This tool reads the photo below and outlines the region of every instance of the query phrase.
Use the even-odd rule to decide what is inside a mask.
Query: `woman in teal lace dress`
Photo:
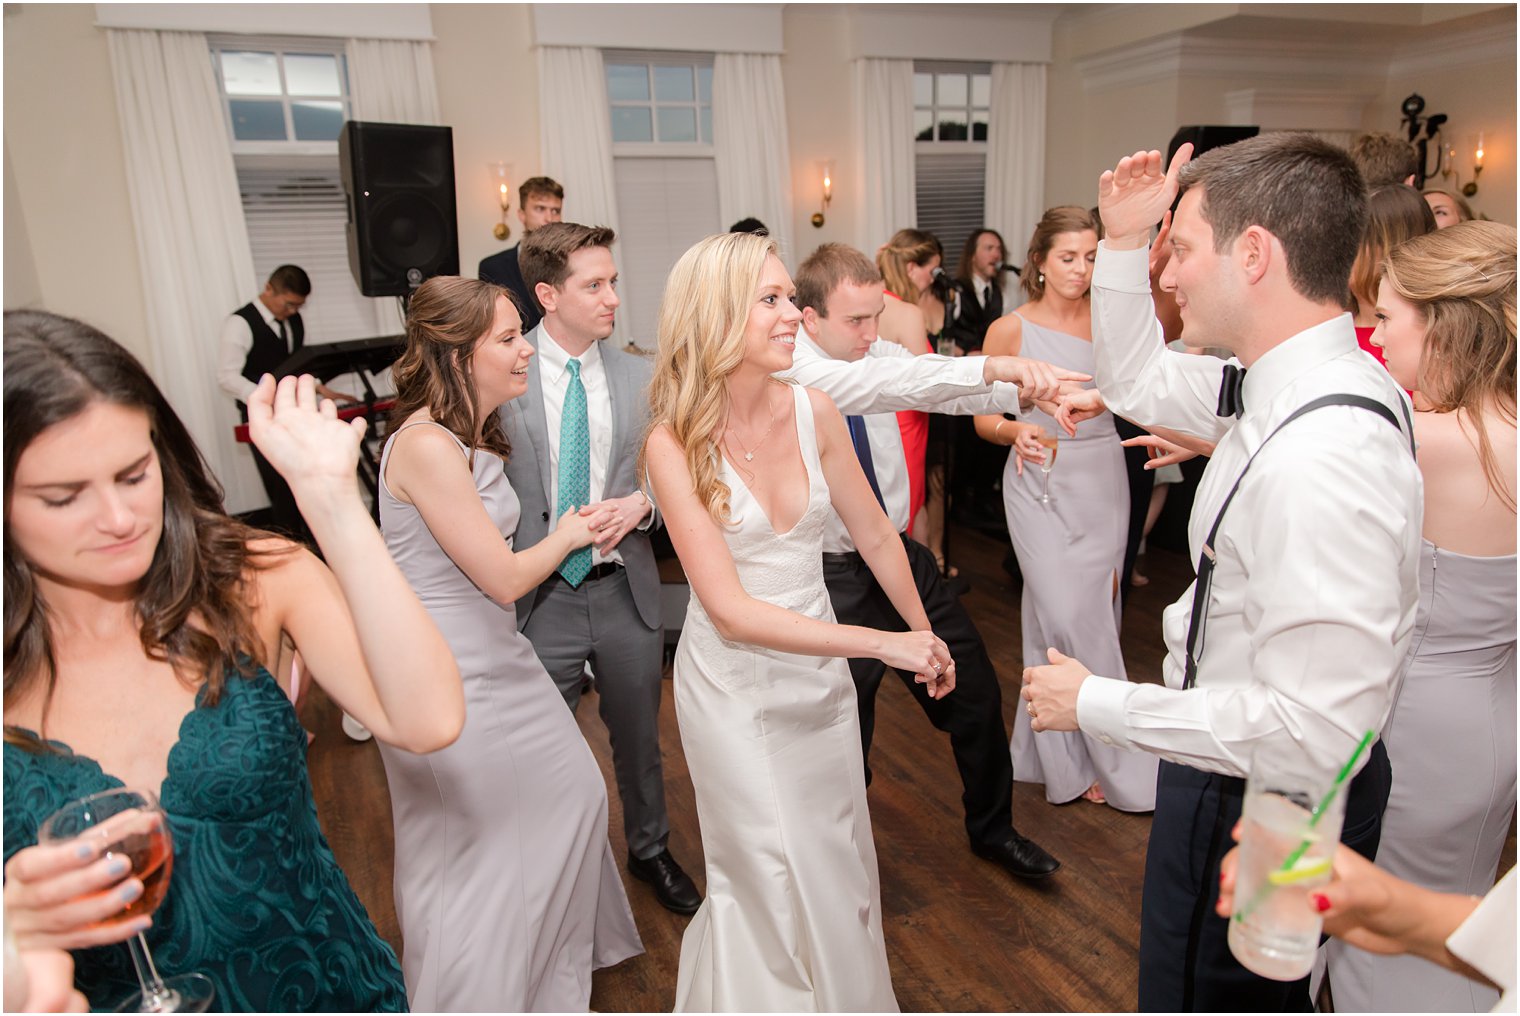
[[[162,973],[199,971],[215,982],[215,1008],[231,1010],[394,1010],[406,1007],[400,969],[338,867],[318,825],[305,765],[305,736],[272,669],[283,636],[291,639],[326,692],[379,738],[415,751],[436,750],[455,739],[464,721],[460,676],[446,645],[392,562],[357,493],[354,468],[362,427],[337,422],[330,402],[317,407],[311,378],[265,379],[249,401],[250,429],[260,449],[288,480],[328,563],[294,545],[249,529],[224,514],[220,491],[181,422],[131,355],[88,325],[45,313],[15,312],[4,315],[5,655],[4,837],[6,918],[19,944],[73,949],[77,983],[94,1007],[113,1007],[137,986],[124,939],[147,926],[149,918],[96,928],[142,893],[141,881],[93,848],[35,845],[42,821],[70,800],[121,784],[158,791],[175,839],[170,887],[146,934]]]

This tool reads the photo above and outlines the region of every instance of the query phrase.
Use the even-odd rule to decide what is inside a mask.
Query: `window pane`
[[[947,118],[941,120],[938,125],[938,133],[937,140],[944,141],[967,141],[967,126],[963,119],[951,119]]]
[[[933,141],[933,111],[926,109],[915,110],[914,121],[914,128],[916,140],[925,141]]]
[[[701,140],[706,143],[712,143],[713,139],[712,120],[712,109],[709,105],[701,107]]]
[[[281,95],[282,91],[276,55],[272,53],[233,51],[221,51],[220,56],[223,76],[227,95]]]
[[[977,74],[972,76],[972,105],[978,107],[990,107],[990,74]]]
[[[344,108],[342,102],[307,101],[291,103],[291,113],[295,136],[297,141],[329,141],[337,139],[344,119]]]
[[[649,142],[653,140],[651,113],[649,107],[638,107],[616,106],[611,109],[612,134],[614,142]]]
[[[699,102],[708,103],[712,102],[712,86],[713,68],[709,67],[697,67],[698,96]]]
[[[660,107],[658,111],[659,133],[659,140],[663,142],[693,142],[697,141],[695,108],[690,107]]]
[[[693,69],[691,66],[678,67],[656,66],[654,71],[656,101],[667,102],[694,101]]]
[[[648,69],[646,65],[617,65],[613,64],[606,67],[609,99],[613,101],[648,101],[649,95]]]
[[[931,106],[933,102],[933,76],[927,73],[914,73],[914,105],[919,106]]]
[[[937,74],[938,92],[937,102],[940,107],[964,107],[968,105],[967,74]]]
[[[973,113],[972,126],[972,141],[986,141],[988,137],[988,116],[986,111],[978,110]]]
[[[291,95],[308,96],[342,96],[342,90],[339,78],[337,57],[330,55],[307,54],[285,54],[286,91]]]
[[[234,139],[240,141],[287,140],[287,136],[282,102],[276,101],[239,100],[229,100]]]

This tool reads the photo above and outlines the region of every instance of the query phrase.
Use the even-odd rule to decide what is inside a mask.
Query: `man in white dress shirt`
[[[544,315],[526,338],[540,354],[530,361],[528,391],[501,407],[501,425],[513,449],[505,470],[522,508],[514,543],[518,551],[542,541],[568,509],[589,506],[616,529],[608,543],[572,553],[552,576],[516,604],[519,625],[572,710],[577,706],[588,661],[596,673],[599,714],[608,728],[629,853],[629,871],[652,886],[662,906],[686,915],[699,907],[702,896],[666,847],[669,832],[658,730],[663,654],[658,573],[648,535],[658,516],[639,484],[635,466],[647,427],[651,361],[603,342],[612,332],[619,301],[612,229],[553,221],[534,230],[521,243],[518,264]]]
[[[884,306],[884,283],[875,266],[861,252],[842,244],[823,244],[801,264],[795,280],[804,325],[797,337],[793,368],[782,375],[829,394],[844,414],[863,467],[889,518],[900,533],[908,528],[909,495],[907,465],[894,411],[908,409],[966,415],[1018,411],[1021,383],[1029,397],[1054,395],[1060,380],[1083,380],[1084,376],[1018,357],[916,357],[899,345],[877,338],[877,325]],[[1025,879],[1053,875],[1060,863],[1036,844],[1015,832],[1011,822],[1012,769],[998,678],[974,623],[945,583],[929,550],[903,535],[917,588],[935,633],[946,642],[956,663],[957,685],[952,695],[932,700],[911,673],[898,673],[934,726],[948,733],[962,781],[967,833],[974,853]],[[824,531],[824,575],[837,621],[886,630],[906,630],[906,626],[860,556],[842,522],[835,516]],[[849,663],[857,692],[864,755],[868,761],[874,722],[875,697],[886,668],[879,660],[851,659]]]
[[[1330,776],[1351,757],[1365,732],[1382,729],[1416,613],[1422,492],[1412,452],[1407,400],[1386,372],[1359,350],[1343,300],[1365,217],[1363,182],[1346,152],[1308,135],[1271,134],[1213,150],[1185,168],[1192,146],[1184,145],[1164,174],[1156,151],[1125,158],[1100,181],[1100,209],[1108,234],[1099,251],[1092,292],[1097,381],[1107,406],[1126,417],[1218,442],[1197,494],[1189,536],[1203,576],[1164,615],[1165,686],[1130,684],[1091,674],[1078,661],[1050,651],[1051,664],[1026,670],[1024,696],[1035,730],[1081,730],[1106,742],[1162,756],[1142,901],[1139,1002],[1141,1011],[1309,1011],[1308,979],[1286,983],[1259,978],[1236,963],[1226,944],[1227,921],[1213,914],[1221,860],[1242,805],[1243,778],[1264,759],[1307,764]],[[1160,280],[1176,296],[1189,344],[1226,347],[1238,358],[1229,362],[1166,351],[1154,316],[1147,270],[1149,234],[1181,187],[1186,186],[1171,232],[1174,251]],[[1349,787],[1343,841],[1370,858],[1375,851],[1390,778],[1385,751],[1375,743]],[[1328,395],[1330,402],[1285,422],[1302,408]]]

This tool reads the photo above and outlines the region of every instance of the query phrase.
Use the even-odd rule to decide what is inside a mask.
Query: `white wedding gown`
[[[844,659],[793,655],[727,641],[720,637],[696,596],[692,596],[675,660],[675,702],[683,746],[694,788],[706,863],[707,897],[683,935],[675,1011],[896,1011],[884,945],[877,864],[867,805],[855,690]],[[730,486],[733,525],[724,534],[742,583],[749,595],[815,619],[835,620],[822,577],[821,538],[832,507],[821,468],[807,390],[794,386],[798,438],[810,485],[808,508],[792,530],[777,534],[735,470],[722,461],[719,477]]]

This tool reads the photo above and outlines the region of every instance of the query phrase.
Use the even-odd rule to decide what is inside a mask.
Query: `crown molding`
[[[1387,75],[1386,47],[1379,45],[1275,39],[1239,39],[1175,34],[1136,46],[1125,47],[1075,61],[1087,93],[1178,78],[1243,77],[1285,82],[1317,81],[1343,83],[1365,79],[1382,81]]]
[[[1504,60],[1515,61],[1517,37],[1515,21],[1512,16],[1505,24],[1485,26],[1407,41],[1395,49],[1388,64],[1387,73],[1391,77]]]

